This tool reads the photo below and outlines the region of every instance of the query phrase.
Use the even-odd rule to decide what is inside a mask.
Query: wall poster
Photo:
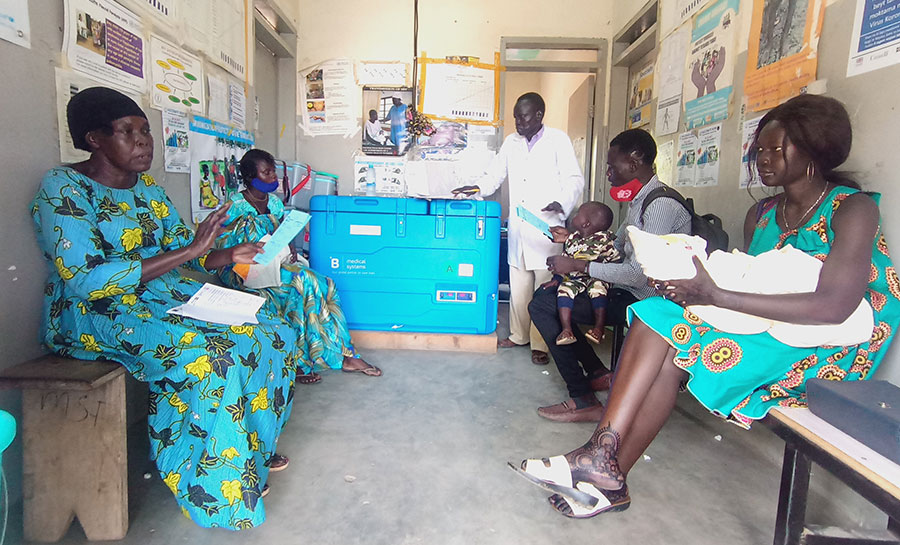
[[[801,94],[807,85],[816,79],[817,63],[817,48],[825,12],[825,3],[821,0],[754,0],[744,88],[748,108],[753,112],[769,109],[794,96]]]
[[[858,0],[851,38],[850,56],[847,71],[848,77],[900,63],[900,0]]]
[[[224,124],[196,116],[190,123],[190,175],[191,197],[191,215],[194,222],[200,222],[210,213],[228,200],[232,194],[242,189],[242,183],[239,176],[238,162],[245,152],[253,146],[254,140],[252,133]]]
[[[628,119],[628,129],[641,127],[650,123],[654,73],[654,65],[650,64],[638,72],[633,78],[630,87],[630,93]]]
[[[204,72],[201,60],[183,49],[156,35],[150,35],[150,78],[151,106],[157,109],[167,108],[188,110],[195,114],[203,115],[205,111]]]
[[[741,0],[716,0],[694,17],[691,35],[691,43],[686,60],[683,93],[685,101],[685,120],[688,128],[693,128],[727,119],[733,88],[733,66],[736,55],[736,38],[739,26],[738,15]]]
[[[111,0],[65,0],[65,19],[63,44],[64,52],[71,67],[101,81],[105,84],[133,94],[143,94],[146,90],[144,67],[145,45],[142,35],[142,22],[138,16]]]

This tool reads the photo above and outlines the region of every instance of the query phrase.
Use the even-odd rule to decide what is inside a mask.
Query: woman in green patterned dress
[[[248,263],[260,250],[251,244],[211,250],[228,212],[227,206],[211,213],[192,234],[163,190],[145,173],[153,159],[153,141],[146,115],[134,101],[117,91],[95,86],[72,97],[67,109],[68,124],[75,146],[91,153],[89,160],[49,170],[32,204],[34,225],[41,250],[49,265],[49,278],[44,292],[43,343],[53,352],[78,359],[106,359],[121,362],[134,377],[149,384],[150,402],[148,419],[152,458],[185,515],[201,526],[243,529],[259,525],[266,518],[262,500],[277,440],[291,410],[297,361],[303,352],[296,330],[281,319],[273,305],[263,305],[255,325],[226,326],[167,314],[167,310],[186,302],[202,285],[181,275],[176,268],[186,266],[207,270],[233,263]]]
[[[823,261],[817,288],[811,293],[763,295],[722,290],[715,284],[697,260],[698,274],[690,280],[651,281],[660,295],[629,307],[629,328],[605,411],[590,441],[567,454],[545,459],[528,459],[515,469],[532,482],[557,493],[549,498],[551,505],[564,516],[582,518],[627,508],[631,504],[625,477],[669,417],[681,383],[711,412],[746,428],[773,408],[805,406],[805,380],[815,377],[833,380],[862,380],[872,375],[884,356],[900,318],[900,286],[879,224],[878,195],[861,192],[858,185],[833,171],[848,158],[851,141],[850,120],[844,107],[836,99],[804,94],[773,109],[761,119],[751,147],[751,157],[765,186],[783,188],[783,193],[752,206],[747,212],[744,232],[747,252],[754,255],[789,244]],[[864,297],[873,310],[875,327],[869,340],[856,346],[791,347],[781,343],[766,332],[753,335],[729,334],[715,329],[684,308],[690,305],[712,305],[793,324],[840,324],[851,314]]]
[[[244,278],[236,272],[233,263],[219,269],[218,274],[223,283],[235,289],[247,290],[266,298],[290,324],[294,326],[303,348],[297,362],[303,374],[298,373],[297,381],[306,384],[317,382],[322,379],[312,368],[325,366],[349,373],[359,373],[369,376],[381,376],[382,370],[363,361],[354,349],[335,285],[331,279],[297,263],[286,262],[281,265],[279,286],[251,290],[244,286]],[[285,216],[284,204],[273,193],[278,186],[274,157],[266,151],[253,149],[245,153],[240,162],[240,172],[246,188],[233,197],[225,221],[226,228],[216,243],[221,247],[230,247],[248,243],[258,243],[262,237],[275,231]]]

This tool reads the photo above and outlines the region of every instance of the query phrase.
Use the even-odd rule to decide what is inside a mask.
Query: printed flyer
[[[685,120],[688,128],[694,128],[724,120],[728,117],[729,106],[733,90],[733,65],[736,54],[736,37],[739,25],[738,14],[741,0],[717,0],[694,17],[691,35],[691,42],[686,59],[683,92],[685,103]]]
[[[720,159],[721,146],[722,124],[720,123],[715,125],[703,127],[698,131],[697,142],[695,186],[711,186],[718,185],[718,178]]]
[[[72,68],[99,80],[105,84],[131,94],[144,94],[146,90],[144,63],[145,45],[142,35],[142,23],[138,16],[111,0],[65,0],[64,52]]]
[[[679,134],[678,140],[678,147],[676,163],[676,174],[675,187],[689,187],[694,186],[696,175],[696,155],[698,138],[690,131]]]
[[[150,35],[150,75],[151,107],[158,109],[168,108],[188,110],[195,114],[203,115],[205,110],[204,72],[201,60],[179,47],[156,35]]]

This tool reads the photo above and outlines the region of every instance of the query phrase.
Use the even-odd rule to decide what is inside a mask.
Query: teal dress
[[[49,265],[48,280],[44,290],[43,342],[52,352],[78,359],[106,359],[121,363],[135,378],[148,383],[150,393],[149,416],[150,454],[185,515],[203,527],[251,528],[265,521],[265,511],[260,496],[268,475],[268,461],[291,410],[296,366],[301,351],[297,331],[268,306],[258,313],[259,324],[230,327],[167,314],[166,310],[186,302],[202,285],[173,270],[147,282],[141,282],[141,260],[187,246],[194,237],[161,187],[144,173],[132,189],[114,189],[98,183],[65,166],[48,171],[32,204],[32,215],[39,245]],[[201,270],[204,257],[187,265]]]
[[[891,261],[883,233],[879,225],[872,248],[871,273],[865,297],[873,309],[875,326],[871,340],[856,346],[829,346],[798,348],[784,345],[767,333],[740,335],[718,331],[675,303],[657,296],[629,306],[629,321],[636,316],[669,343],[677,352],[674,363],[689,373],[687,388],[707,409],[744,427],[749,427],[752,421],[763,418],[772,407],[801,407],[806,405],[805,381],[813,377],[834,380],[864,380],[874,372],[883,358],[900,321],[900,282]],[[843,200],[859,190],[838,186],[832,190],[805,225],[784,233],[775,221],[776,206],[771,206],[758,220],[749,249],[751,255],[790,245],[823,261],[827,259],[834,237],[831,218]],[[870,194],[877,203],[881,195]]]
[[[344,356],[356,356],[335,285],[331,279],[298,264],[283,263],[281,270],[281,286],[259,289],[244,288],[242,277],[235,273],[233,264],[218,270],[218,276],[224,284],[234,289],[244,290],[266,298],[268,307],[294,327],[300,347],[297,362],[304,374],[316,367],[342,368]],[[218,239],[217,246],[225,248],[248,242],[258,242],[264,235],[273,233],[284,217],[284,206],[280,199],[270,193],[268,201],[268,214],[261,214],[239,193],[233,195],[226,222],[226,230]]]

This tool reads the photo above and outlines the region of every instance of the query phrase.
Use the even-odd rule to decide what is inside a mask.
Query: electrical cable
[[[0,545],[4,544],[8,520],[9,502],[8,489],[8,485],[5,474],[1,469],[0,471],[0,486],[3,490],[3,511],[2,515],[3,517],[2,530],[0,530]]]
[[[418,6],[418,0],[414,0],[414,4],[413,39],[413,62],[412,79],[413,101],[413,108],[415,111],[415,107],[418,103],[417,86],[417,53],[418,49],[417,45],[418,37],[418,25],[419,21]]]

